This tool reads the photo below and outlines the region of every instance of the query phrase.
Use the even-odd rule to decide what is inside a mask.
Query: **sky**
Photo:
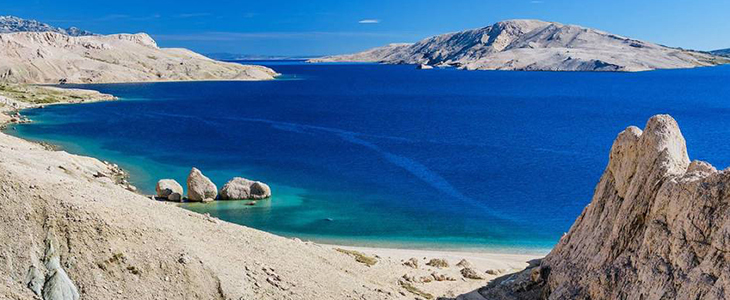
[[[74,26],[102,34],[147,32],[163,47],[184,47],[203,53],[220,52],[255,55],[312,56],[355,52],[391,43],[414,42],[433,35],[487,26],[505,19],[538,19],[585,26],[621,35],[676,47],[700,50],[712,50],[730,47],[730,0],[478,0],[301,0],[236,1],[228,0],[179,0],[175,1],[131,0],[120,1],[44,0],[0,0],[0,15],[11,15],[40,21],[64,28]]]

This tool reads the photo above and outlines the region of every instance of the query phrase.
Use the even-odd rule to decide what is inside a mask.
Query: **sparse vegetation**
[[[405,290],[411,293],[424,298],[427,299],[434,299],[433,295],[422,291],[417,288],[411,284],[410,283],[401,281],[400,284]]]
[[[106,99],[106,95],[100,94],[93,91],[80,90],[76,89],[64,89],[46,86],[28,85],[0,83],[0,96],[2,96],[31,104],[49,104],[63,102],[81,102],[100,99]]]
[[[377,259],[373,257],[370,257],[360,252],[352,250],[348,250],[339,248],[334,249],[337,251],[354,257],[357,262],[367,265],[369,267],[374,265],[377,263]]]

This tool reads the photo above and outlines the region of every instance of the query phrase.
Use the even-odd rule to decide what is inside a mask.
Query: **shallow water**
[[[691,157],[708,161],[724,169],[730,162],[730,67],[631,73],[581,73],[417,70],[412,66],[361,64],[304,64],[300,62],[265,62],[284,75],[281,80],[266,82],[205,82],[91,85],[85,87],[120,96],[123,101],[80,105],[53,106],[24,112],[36,122],[8,132],[30,139],[54,142],[69,151],[117,162],[132,173],[132,182],[145,192],[152,193],[157,179],[173,178],[184,184],[189,167],[197,166],[220,187],[235,175],[270,183],[275,197],[250,208],[242,201],[207,204],[186,204],[182,207],[275,233],[323,242],[374,246],[464,249],[472,250],[542,252],[551,247],[569,227],[587,203],[606,164],[613,138],[628,125],[642,126],[651,115],[670,112],[678,121],[687,139]]]

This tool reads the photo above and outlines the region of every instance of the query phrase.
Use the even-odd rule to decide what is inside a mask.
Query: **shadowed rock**
[[[156,187],[157,197],[171,201],[182,201],[183,190],[182,186],[176,181],[171,179],[165,179],[158,181]]]
[[[56,250],[56,243],[55,238],[52,233],[49,233],[49,237],[46,242],[45,265],[48,272],[46,276],[46,280],[42,290],[43,299],[48,300],[78,300],[80,296],[77,289],[61,265],[59,256]]]

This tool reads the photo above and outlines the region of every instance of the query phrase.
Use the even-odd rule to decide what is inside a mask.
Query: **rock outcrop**
[[[612,147],[608,166],[596,188],[594,197],[568,232],[542,261],[525,271],[498,279],[486,287],[461,298],[466,299],[674,299],[726,299],[730,293],[730,170],[719,171],[706,162],[690,162],[683,137],[674,119],[667,115],[659,115],[650,119],[643,131],[636,127],[630,127],[619,134]]]
[[[183,190],[182,186],[176,181],[172,179],[164,179],[157,182],[156,189],[157,197],[163,199],[171,201],[182,201]]]
[[[268,198],[271,196],[271,190],[269,186],[259,181],[253,181],[240,177],[236,177],[225,184],[221,190],[220,197],[223,200],[258,200]]]
[[[470,70],[529,70],[552,71],[641,71],[659,69],[687,68],[730,63],[729,59],[713,55],[709,53],[672,48],[578,26],[534,20],[507,20],[487,27],[431,37],[414,44],[394,44],[354,54],[324,57],[310,60],[310,62],[378,62],[396,64],[422,64],[443,66],[448,65]]]
[[[73,37],[62,33],[50,32],[18,32],[0,34],[0,82],[42,84],[75,83],[100,83],[205,80],[272,80],[277,73],[266,67],[216,61],[185,49],[159,48],[154,40],[145,33]]]
[[[202,174],[202,172],[196,168],[192,168],[188,176],[187,180],[188,200],[197,202],[201,201],[206,202],[213,201],[217,197],[218,191],[216,186],[209,178]]]

